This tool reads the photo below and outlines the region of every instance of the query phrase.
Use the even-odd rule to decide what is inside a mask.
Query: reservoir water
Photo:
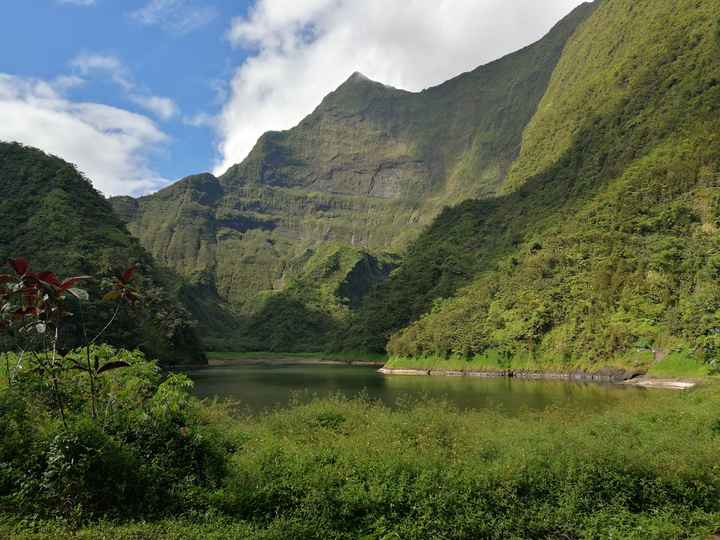
[[[550,407],[601,411],[628,396],[652,393],[639,388],[608,384],[555,381],[536,381],[504,378],[486,379],[467,377],[388,376],[377,373],[377,368],[340,365],[225,365],[190,371],[189,376],[194,380],[197,395],[204,398],[228,398],[238,402],[243,409],[255,412],[286,406],[294,401],[306,401],[316,397],[325,397],[338,394],[351,398],[361,396],[381,401],[390,406],[421,400],[446,400],[461,409],[499,409],[513,415],[528,410],[540,410]]]

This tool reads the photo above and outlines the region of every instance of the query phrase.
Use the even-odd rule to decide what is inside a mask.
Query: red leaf
[[[55,274],[51,272],[39,272],[36,276],[39,281],[52,285],[56,287],[60,287],[61,283]]]
[[[120,280],[123,284],[127,284],[132,278],[136,268],[134,265],[130,267],[121,275]]]
[[[10,259],[8,260],[8,264],[12,267],[16,274],[21,276],[27,273],[29,268],[29,264],[26,259],[21,257],[22,258]]]
[[[37,308],[32,307],[28,307],[26,308],[22,308],[15,311],[14,316],[17,318],[21,318],[25,316],[31,315],[35,315],[36,316],[40,314],[40,310]]]
[[[67,278],[63,280],[59,288],[64,291],[70,289],[76,284],[83,280],[90,279],[90,276],[77,276],[73,277]]]

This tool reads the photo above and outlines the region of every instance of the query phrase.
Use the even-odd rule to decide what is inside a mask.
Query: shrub
[[[99,425],[86,418],[80,418],[65,429],[57,430],[45,444],[43,454],[46,464],[38,483],[38,500],[48,510],[64,517],[108,515],[123,512],[135,513],[142,509],[144,485],[140,476],[141,467],[137,454],[132,449],[103,431]]]
[[[0,492],[7,495],[0,499],[0,508],[24,515],[58,517],[75,522],[103,516],[139,515],[150,516],[181,511],[190,499],[194,508],[203,505],[210,489],[219,485],[225,474],[229,446],[223,433],[203,419],[199,402],[192,396],[193,384],[185,375],[173,374],[163,378],[156,365],[138,352],[119,351],[109,346],[92,346],[91,354],[100,358],[120,358],[129,365],[126,369],[109,372],[98,380],[97,395],[98,415],[94,417],[89,406],[85,372],[65,372],[61,381],[66,405],[66,425],[53,414],[53,401],[42,393],[47,381],[33,370],[21,369],[16,375],[16,383],[0,391]]]

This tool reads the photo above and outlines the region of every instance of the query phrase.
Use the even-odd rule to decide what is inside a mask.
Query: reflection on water
[[[252,366],[236,365],[212,367],[188,373],[196,385],[196,393],[201,397],[221,397],[240,401],[243,407],[255,412],[288,404],[293,398],[307,400],[315,396],[324,397],[339,393],[349,397],[364,395],[372,399],[378,399],[391,407],[403,402],[431,399],[448,401],[461,409],[498,408],[513,415],[524,410],[540,410],[553,406],[587,410],[602,410],[623,397],[645,393],[641,388],[591,383],[575,383],[560,381],[536,381],[504,378],[490,379],[463,377],[385,376],[377,373],[376,368],[336,365],[258,365]]]

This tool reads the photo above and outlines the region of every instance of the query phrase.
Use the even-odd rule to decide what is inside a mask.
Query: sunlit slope
[[[720,246],[717,228],[720,217],[720,4],[712,1],[605,0],[569,42],[538,111],[525,132],[522,150],[510,173],[504,196],[492,201],[468,202],[444,212],[410,249],[409,257],[384,288],[368,301],[360,321],[366,329],[362,342],[380,348],[383,337],[411,323],[393,335],[389,348],[394,355],[475,355],[493,351],[509,356],[526,352],[540,364],[544,361],[595,364],[617,359],[645,362],[681,350],[714,363],[720,344]]]
[[[153,195],[137,199],[115,198],[112,203],[127,221],[129,230],[155,258],[195,284],[204,303],[212,296],[237,315],[237,327],[258,329],[253,317],[264,313],[273,294],[283,294],[302,272],[297,263],[307,259],[306,252],[320,253],[327,243],[365,252],[368,258],[387,252],[400,253],[444,207],[468,198],[496,195],[520,149],[522,132],[536,110],[568,38],[593,9],[592,4],[583,4],[534,45],[423,92],[413,93],[390,88],[356,73],[323,100],[316,110],[291,131],[265,133],[247,158],[219,178],[206,174],[189,177]],[[206,330],[214,334],[232,334],[223,317],[210,317]],[[336,297],[335,307],[343,305],[343,296]],[[324,288],[322,281],[308,287]]]

